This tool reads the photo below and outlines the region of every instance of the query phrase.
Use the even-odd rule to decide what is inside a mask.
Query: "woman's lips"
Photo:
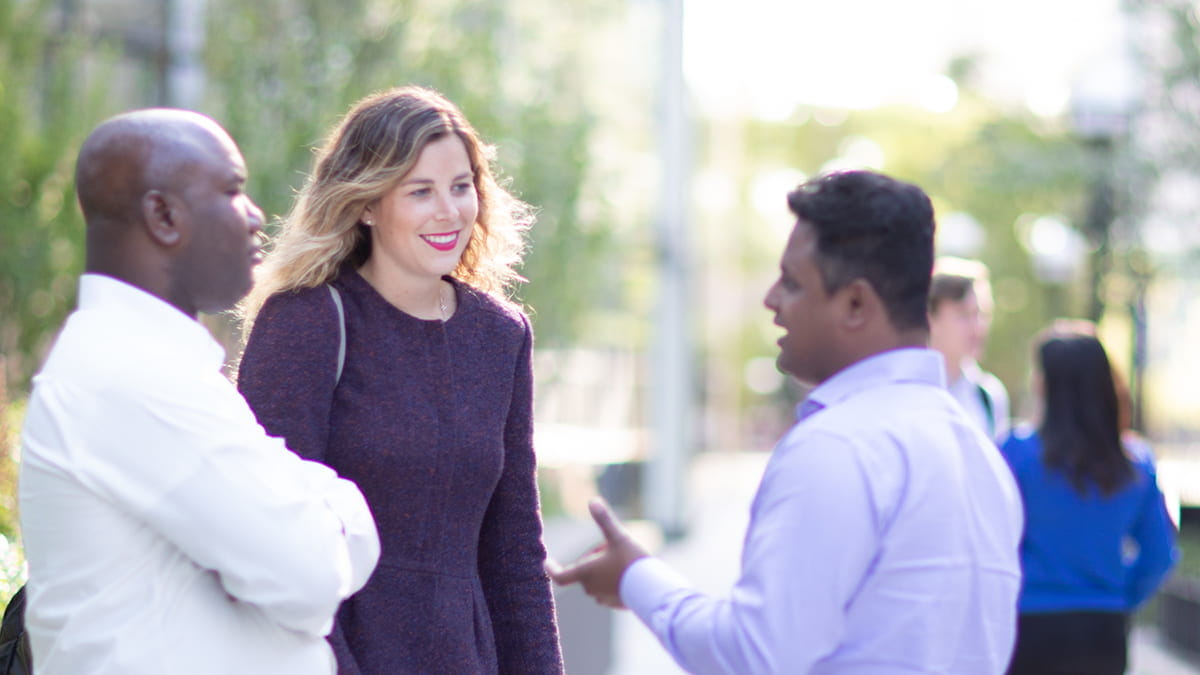
[[[436,249],[440,251],[450,251],[454,249],[458,241],[459,231],[425,235],[420,235],[423,240]]]

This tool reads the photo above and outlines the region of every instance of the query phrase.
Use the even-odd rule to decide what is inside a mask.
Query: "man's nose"
[[[264,224],[265,215],[261,209],[251,200],[247,200],[248,202],[247,215],[248,225],[252,233],[261,231]]]
[[[763,301],[764,306],[769,310],[776,312],[778,305],[776,301],[776,296],[779,284],[777,280],[768,290]]]

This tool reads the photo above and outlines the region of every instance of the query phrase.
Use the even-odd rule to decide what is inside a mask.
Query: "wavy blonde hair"
[[[264,302],[274,294],[317,286],[334,278],[345,263],[361,266],[371,254],[371,239],[360,219],[363,209],[381,198],[410,171],[428,144],[453,133],[462,140],[470,161],[479,207],[473,233],[452,276],[476,288],[505,300],[514,283],[524,281],[516,270],[525,252],[525,233],[533,221],[533,209],[500,186],[491,169],[496,148],[484,143],[459,109],[439,93],[426,88],[412,86],[395,88],[369,95],[353,105],[315,154],[313,168],[258,271],[255,286],[238,308],[246,336]]]

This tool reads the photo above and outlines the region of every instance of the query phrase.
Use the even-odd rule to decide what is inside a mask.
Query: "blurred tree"
[[[0,0],[0,271],[0,355],[7,355],[4,376],[12,393],[22,391],[50,339],[73,304],[76,277],[83,265],[83,223],[74,202],[73,179],[74,161],[78,146],[95,122],[120,103],[106,99],[104,85],[111,72],[111,49],[103,42],[88,38],[74,14],[61,12],[59,3],[48,0]]]
[[[1139,155],[1134,176],[1133,193],[1141,198],[1131,200],[1142,216],[1153,211],[1175,231],[1159,238],[1177,244],[1169,249],[1160,245],[1155,252],[1156,263],[1172,268],[1173,273],[1191,276],[1200,268],[1200,237],[1196,236],[1192,224],[1200,200],[1195,198],[1195,186],[1200,179],[1200,7],[1192,0],[1124,0],[1134,29],[1132,41],[1141,76],[1140,105],[1134,127],[1134,144]],[[1167,186],[1171,195],[1155,192],[1161,186]],[[1192,195],[1192,199],[1180,198],[1181,189]]]
[[[1192,0],[1124,0],[1136,28],[1133,40],[1142,75],[1142,112],[1156,117],[1155,124],[1160,125],[1151,138],[1141,138],[1157,156],[1155,164],[1160,170],[1181,167],[1200,173],[1200,86],[1200,7]]]

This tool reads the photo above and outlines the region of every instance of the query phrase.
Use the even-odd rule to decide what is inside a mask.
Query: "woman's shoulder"
[[[1023,423],[1015,426],[1001,446],[1002,452],[1012,466],[1028,458],[1035,458],[1040,456],[1041,446],[1040,440],[1035,426],[1028,423]]]
[[[334,305],[328,286],[323,284],[317,286],[281,291],[270,296],[263,304],[254,321],[255,326],[283,323],[302,323],[306,325],[320,322],[327,314],[332,318]]]
[[[1124,433],[1121,440],[1127,456],[1137,472],[1150,477],[1155,477],[1156,473],[1155,459],[1152,446],[1147,439],[1139,435],[1131,433]]]
[[[258,322],[265,318],[278,318],[290,316],[306,316],[311,318],[313,310],[324,304],[332,303],[328,287],[323,282],[322,285],[309,288],[295,288],[273,294],[263,304],[263,309],[258,311]]]
[[[456,279],[451,279],[451,283],[455,285],[459,291],[460,303],[465,302],[473,311],[477,311],[482,316],[495,322],[499,325],[506,325],[522,333],[528,330],[529,320],[527,316],[517,304],[507,299],[488,292],[483,291]]]
[[[334,307],[328,291],[324,286],[277,292],[267,299],[254,319],[246,344],[239,369],[239,381],[273,382],[272,376],[263,373],[282,373],[295,370],[302,363],[326,361],[336,348],[338,336]]]

